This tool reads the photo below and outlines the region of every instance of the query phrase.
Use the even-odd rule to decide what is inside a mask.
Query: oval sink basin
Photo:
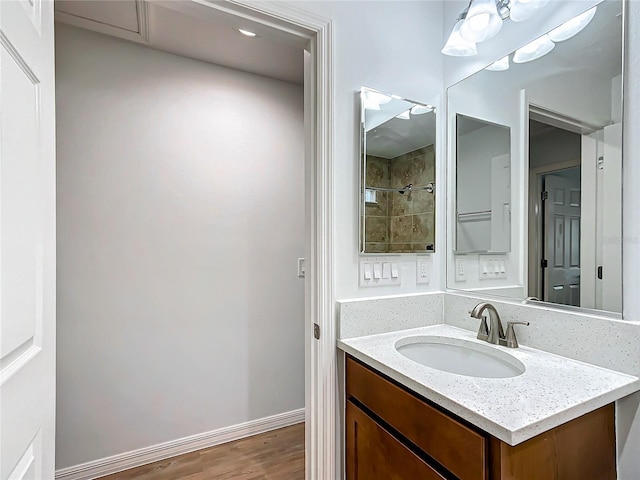
[[[460,375],[485,378],[506,378],[521,375],[525,370],[524,364],[514,357],[501,351],[471,342],[441,337],[423,336],[425,337],[408,337],[398,341],[395,349],[404,356],[416,362],[431,368]]]

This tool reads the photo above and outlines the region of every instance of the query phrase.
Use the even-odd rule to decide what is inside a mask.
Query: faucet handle
[[[477,335],[477,339],[487,341],[489,336],[489,330],[487,322],[487,319],[485,315],[482,315],[480,324],[479,329]]]
[[[507,330],[505,335],[504,346],[511,348],[518,348],[518,344],[517,339],[515,334],[514,325],[524,325],[528,326],[531,324],[528,322],[507,322]]]

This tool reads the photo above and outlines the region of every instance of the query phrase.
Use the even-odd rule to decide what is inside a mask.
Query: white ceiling
[[[300,40],[283,34],[268,27],[251,22],[217,9],[181,0],[146,2],[142,0],[56,0],[56,20],[92,30],[145,44],[155,49],[207,62],[298,84],[303,84],[304,74],[304,61],[303,46]],[[258,37],[250,38],[240,34],[236,28],[242,28],[258,33]]]
[[[410,119],[402,119],[393,117],[366,132],[366,154],[390,159],[435,143],[436,123],[436,112],[431,112],[419,115],[410,115]]]

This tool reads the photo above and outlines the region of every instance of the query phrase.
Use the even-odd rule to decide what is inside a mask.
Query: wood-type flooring
[[[304,423],[295,425],[175,457],[135,468],[101,478],[101,480],[215,480],[229,479],[240,480],[304,480]]]

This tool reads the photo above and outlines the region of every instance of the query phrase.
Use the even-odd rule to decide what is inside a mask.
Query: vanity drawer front
[[[346,416],[346,445],[347,449],[346,462],[347,480],[447,480],[426,462],[399,441],[383,427],[352,403],[347,401]]]
[[[480,434],[438,410],[349,357],[347,357],[346,368],[346,381],[347,397],[356,399],[455,475],[461,480],[487,480],[487,462],[488,438]]]

